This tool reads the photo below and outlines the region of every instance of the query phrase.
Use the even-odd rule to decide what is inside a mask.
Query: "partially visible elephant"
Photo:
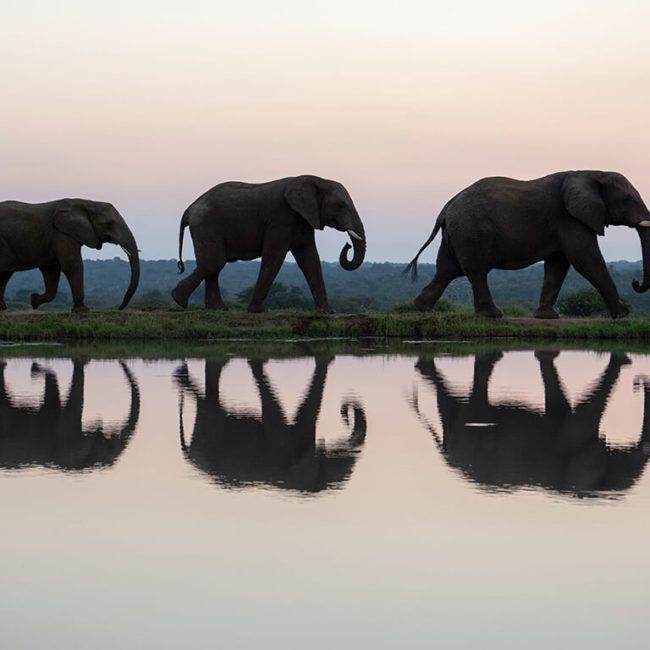
[[[627,356],[612,352],[606,368],[591,390],[576,406],[572,407],[564,391],[554,363],[558,352],[539,351],[534,354],[538,359],[545,392],[545,407],[543,411],[517,403],[491,402],[488,396],[488,384],[495,365],[502,356],[500,352],[475,356],[473,383],[468,399],[455,395],[438,369],[433,358],[421,356],[416,365],[420,375],[435,387],[442,430],[442,438],[429,422],[415,400],[412,405],[423,423],[431,432],[445,461],[472,482],[493,489],[513,490],[520,487],[537,486],[547,490],[579,496],[594,496],[605,493],[620,493],[632,487],[643,473],[650,456],[650,381],[645,377],[636,382],[644,391],[644,414],[641,435],[637,443],[624,448],[610,446],[599,434],[599,425],[611,394],[618,380],[621,367],[631,362]]]
[[[219,274],[227,262],[256,259],[261,256],[261,267],[249,306],[251,312],[262,312],[268,292],[288,252],[292,253],[306,279],[318,310],[331,314],[313,231],[329,226],[349,234],[354,250],[352,259],[348,261],[349,242],[341,251],[339,262],[345,270],[355,270],[362,264],[366,251],[365,230],[351,197],[341,183],[313,176],[305,175],[261,183],[225,182],[214,187],[197,199],[184,213],[180,224],[179,243],[179,271],[183,272],[182,250],[184,230],[189,225],[198,267],[172,290],[172,297],[181,307],[186,308],[190,296],[200,283],[205,279],[205,307],[211,309],[225,309],[219,286]]]
[[[650,286],[650,213],[638,192],[624,176],[618,173],[597,171],[566,171],[552,174],[535,180],[523,181],[500,177],[484,178],[460,192],[443,207],[431,235],[407,268],[417,278],[417,262],[420,255],[442,228],[443,236],[437,259],[435,276],[415,299],[415,306],[422,311],[432,309],[450,282],[459,276],[467,276],[472,286],[476,314],[489,317],[502,317],[502,312],[494,305],[486,277],[491,269],[520,269],[544,260],[544,279],[539,306],[534,315],[538,318],[558,318],[554,306],[568,270],[571,265],[597,289],[614,319],[627,315],[630,309],[620,298],[597,243],[597,236],[603,235],[606,225],[623,225],[636,229],[640,238],[643,256],[643,282],[633,281],[633,288],[638,292],[646,292]]]
[[[264,485],[310,493],[338,487],[346,481],[351,474],[366,433],[366,420],[364,410],[358,402],[350,400],[343,403],[340,411],[344,421],[348,425],[350,410],[354,414],[350,434],[346,441],[332,445],[316,442],[316,429],[330,357],[315,356],[316,366],[308,389],[298,410],[294,424],[289,424],[265,371],[263,359],[249,359],[249,364],[261,400],[262,410],[261,418],[256,415],[230,412],[222,403],[220,397],[220,378],[227,359],[206,359],[205,364],[205,394],[201,392],[190,376],[186,363],[179,366],[173,376],[181,394],[180,437],[183,454],[190,462],[223,486],[236,487]],[[187,443],[183,423],[183,396],[187,393],[194,398],[196,405],[196,417],[191,442]]]
[[[140,408],[140,392],[135,378],[125,362],[120,364],[131,393],[129,413],[122,425],[106,429],[99,427],[84,429],[82,422],[86,360],[75,358],[73,362],[73,371],[67,400],[63,403],[55,372],[36,363],[32,364],[32,377],[45,376],[45,385],[42,403],[37,407],[12,399],[5,380],[5,361],[0,361],[0,469],[16,469],[33,466],[39,466],[69,471],[74,471],[112,466],[128,445],[139,420]]]
[[[79,199],[62,199],[46,203],[32,204],[15,201],[0,202],[0,309],[6,309],[4,294],[6,286],[14,272],[37,268],[43,273],[45,288],[44,294],[31,294],[31,304],[34,310],[42,304],[52,301],[56,295],[61,272],[67,277],[72,292],[73,312],[87,311],[84,299],[83,264],[80,250],[82,245],[100,250],[105,242],[119,245],[128,256],[131,268],[131,279],[119,309],[125,309],[138,286],[140,270],[138,250],[135,238],[124,220],[114,206],[108,203]]]

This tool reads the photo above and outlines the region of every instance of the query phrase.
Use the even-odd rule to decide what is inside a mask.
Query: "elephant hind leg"
[[[178,283],[171,293],[172,297],[177,304],[184,309],[187,307],[190,296],[196,289],[205,276],[204,272],[197,267],[189,276]]]
[[[436,265],[436,273],[432,281],[422,289],[420,293],[415,299],[415,304],[418,310],[422,311],[431,310],[444,292],[451,281],[460,276],[464,275],[463,271],[455,255],[450,249],[444,239],[439,250]]]
[[[205,305],[206,309],[221,310],[227,310],[227,307],[223,301],[219,284],[219,274],[225,264],[224,262],[216,273],[205,274]]]
[[[58,265],[51,265],[53,266],[39,267],[43,276],[45,287],[45,292],[41,294],[31,293],[31,305],[33,309],[37,309],[41,304],[49,302],[53,300],[57,294],[61,271],[61,267]]]
[[[487,280],[487,271],[472,271],[467,273],[468,278],[472,287],[473,292],[475,313],[481,316],[491,318],[500,318],[504,315],[501,310],[497,308],[493,301]]]
[[[562,285],[566,277],[570,265],[567,259],[563,255],[559,255],[554,257],[549,258],[544,261],[544,280],[540,298],[539,306],[534,314],[534,318],[547,319],[553,319],[558,318],[558,314],[554,307],[557,298]]]

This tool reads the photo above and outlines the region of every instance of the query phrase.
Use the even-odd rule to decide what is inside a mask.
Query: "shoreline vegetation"
[[[398,311],[325,315],[314,312],[290,310],[271,310],[261,314],[250,314],[242,309],[220,312],[192,309],[185,311],[164,309],[141,311],[96,310],[81,314],[66,312],[3,312],[0,316],[0,341],[8,342],[131,341],[171,341],[200,343],[221,340],[239,341],[373,338],[386,341],[504,339],[606,341],[650,341],[650,317],[634,316],[614,321],[608,318],[563,318],[556,320],[541,320],[519,316],[507,316],[500,320],[485,319],[463,311],[421,313],[402,309]]]

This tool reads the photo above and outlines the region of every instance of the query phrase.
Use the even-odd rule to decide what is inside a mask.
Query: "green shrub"
[[[608,314],[607,309],[601,297],[595,289],[587,288],[564,296],[558,302],[558,307],[562,315],[583,317],[594,316],[600,316]]]
[[[503,305],[502,310],[505,316],[514,317],[526,317],[532,315],[532,311],[530,308],[518,303],[511,304]]]

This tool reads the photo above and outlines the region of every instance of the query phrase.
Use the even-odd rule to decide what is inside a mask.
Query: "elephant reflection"
[[[641,475],[650,455],[650,381],[645,378],[635,380],[635,387],[642,384],[644,392],[644,413],[641,437],[637,444],[624,448],[610,448],[599,434],[599,425],[609,398],[618,380],[621,367],[631,362],[626,355],[612,353],[607,366],[589,393],[573,409],[567,399],[554,363],[557,352],[535,352],[539,364],[545,392],[545,407],[543,411],[513,403],[491,403],[488,397],[488,384],[496,362],[502,357],[501,353],[478,355],[475,359],[473,383],[468,400],[453,395],[433,359],[421,357],[415,365],[421,375],[436,387],[439,414],[443,430],[443,439],[428,425],[441,452],[449,465],[460,470],[470,480],[489,487],[511,489],[523,486],[538,486],[549,490],[583,496],[612,491],[622,491],[631,487]],[[425,421],[415,399],[413,405],[419,417]]]
[[[64,403],[60,393],[56,372],[33,362],[31,370],[32,377],[43,376],[45,381],[42,403],[36,407],[25,403],[21,404],[9,394],[5,379],[5,361],[0,361],[0,468],[15,469],[30,466],[42,466],[66,471],[111,466],[127,446],[138,422],[140,410],[140,397],[137,382],[125,363],[120,363],[131,392],[129,414],[122,425],[105,429],[100,426],[84,429],[82,422],[86,360],[73,359],[73,372],[67,399]]]
[[[342,404],[341,415],[345,424],[351,426],[351,433],[345,442],[329,445],[316,441],[316,423],[319,415],[330,357],[316,356],[312,378],[293,424],[289,424],[265,370],[265,360],[249,358],[248,363],[260,397],[262,410],[261,416],[229,412],[220,397],[220,381],[227,359],[209,359],[205,361],[205,395],[201,393],[189,374],[186,363],[179,366],[173,376],[181,394],[180,427],[181,447],[186,458],[220,484],[229,487],[252,485],[266,485],[305,492],[315,492],[340,486],[351,475],[359,450],[365,439],[366,421],[364,410],[358,402],[348,400]],[[191,443],[186,441],[183,425],[183,395],[188,392],[196,401],[196,417]]]

